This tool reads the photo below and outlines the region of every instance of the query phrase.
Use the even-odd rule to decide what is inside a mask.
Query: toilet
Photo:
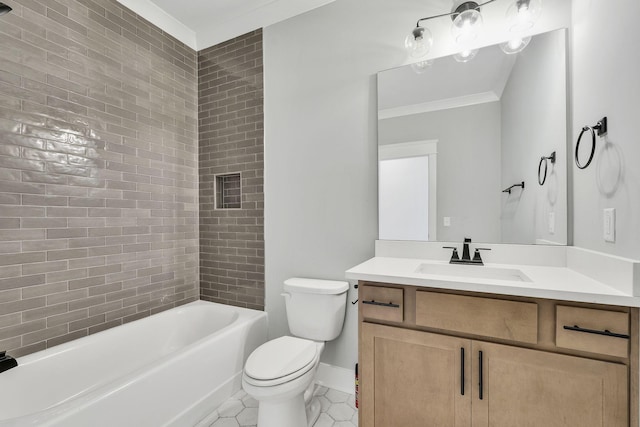
[[[348,282],[300,278],[290,278],[284,282],[284,294],[288,325],[293,336],[284,336],[265,343],[252,352],[245,364],[242,380],[242,386],[246,393],[258,401],[258,427],[312,427],[320,413],[320,403],[313,398],[314,378],[325,343],[338,337],[342,330],[345,316]]]

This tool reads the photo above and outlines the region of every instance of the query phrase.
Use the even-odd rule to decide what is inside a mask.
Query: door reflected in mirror
[[[527,48],[516,54],[506,55],[498,45],[482,48],[470,62],[457,62],[453,56],[439,58],[418,66],[410,65],[378,73],[379,223],[379,238],[385,240],[420,240],[461,241],[465,237],[472,237],[475,242],[529,244],[567,244],[567,82],[566,29],[533,36]],[[546,178],[537,176],[539,171],[546,174]],[[549,159],[555,151],[555,162]]]

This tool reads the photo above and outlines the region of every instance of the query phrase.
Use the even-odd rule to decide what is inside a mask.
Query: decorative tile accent
[[[358,427],[358,414],[354,404],[355,397],[346,393],[320,386],[316,386],[314,393],[319,399],[324,399],[330,405],[325,409],[323,405],[322,412],[313,427]],[[257,427],[257,402],[242,390],[223,403],[214,415],[215,421],[208,427],[226,427],[230,426],[239,427]],[[327,395],[328,394],[340,400],[344,398],[344,401],[339,403],[331,403]]]
[[[0,18],[3,52],[0,61],[0,348],[18,357],[198,299],[197,53],[113,0],[31,0],[11,2],[12,12]]]
[[[204,50],[198,53],[199,83],[199,152],[200,240],[200,273],[201,299],[262,310],[264,306],[264,213],[263,180],[263,96],[262,29],[252,32]],[[216,180],[218,176],[241,172],[241,192],[216,195]],[[216,209],[216,202],[227,198],[235,209]]]

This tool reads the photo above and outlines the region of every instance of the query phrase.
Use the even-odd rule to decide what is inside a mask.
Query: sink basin
[[[498,280],[530,282],[532,281],[521,271],[517,269],[500,268],[472,265],[433,264],[427,263],[423,263],[417,268],[416,273],[458,277]]]

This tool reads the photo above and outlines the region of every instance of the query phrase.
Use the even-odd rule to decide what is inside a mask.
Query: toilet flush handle
[[[281,293],[281,297],[282,296],[287,300],[289,300],[291,298],[291,294],[289,293],[283,292],[285,293]]]

